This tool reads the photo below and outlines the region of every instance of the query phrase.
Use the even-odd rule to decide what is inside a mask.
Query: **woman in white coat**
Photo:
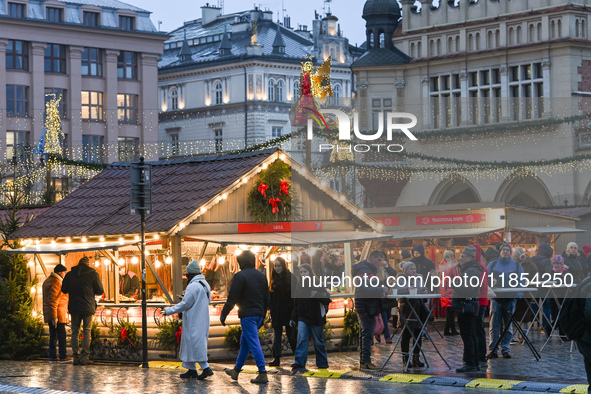
[[[183,367],[189,370],[179,376],[182,378],[194,378],[201,380],[213,375],[213,373],[207,362],[207,348],[210,324],[209,311],[208,307],[211,299],[210,292],[210,288],[201,272],[199,264],[195,259],[186,267],[188,284],[184,294],[183,300],[177,305],[164,309],[164,315],[170,315],[181,312],[183,313],[182,329],[179,358],[181,359]],[[198,362],[203,372],[198,375],[196,365]]]

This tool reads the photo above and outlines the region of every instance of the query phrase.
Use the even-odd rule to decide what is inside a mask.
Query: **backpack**
[[[569,340],[580,340],[583,336],[589,327],[588,323],[584,317],[585,305],[587,301],[589,286],[591,286],[591,276],[587,276],[577,287],[573,294],[564,299],[558,323],[562,331],[566,335]]]

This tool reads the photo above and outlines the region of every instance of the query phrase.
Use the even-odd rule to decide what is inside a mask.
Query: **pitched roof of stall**
[[[10,238],[33,238],[129,234],[140,233],[140,217],[130,213],[130,184],[129,175],[130,163],[114,163],[63,199],[11,234]],[[146,232],[166,232],[193,213],[201,206],[213,198],[261,163],[278,150],[274,149],[242,154],[152,162],[152,203],[153,213],[146,216]]]

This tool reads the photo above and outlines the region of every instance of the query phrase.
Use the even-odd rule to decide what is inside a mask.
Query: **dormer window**
[[[21,3],[18,3],[8,2],[8,11],[7,13],[9,17],[22,19],[26,17],[26,5]]]
[[[123,30],[127,30],[130,31],[135,29],[135,18],[131,16],[127,16],[121,15],[119,17],[119,29]]]
[[[83,25],[92,27],[96,27],[100,26],[100,15],[98,12],[84,11],[83,12]]]
[[[52,22],[60,23],[63,22],[63,12],[64,12],[63,8],[50,7],[46,7],[46,17],[47,21]]]

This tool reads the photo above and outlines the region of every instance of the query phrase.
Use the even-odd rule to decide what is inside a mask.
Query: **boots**
[[[408,362],[409,356],[405,354],[402,357],[403,367],[406,368]]]
[[[413,355],[412,358],[412,366],[415,367],[423,367],[426,365],[420,361],[420,359],[419,355]]]
[[[225,372],[228,375],[234,380],[237,380],[239,375],[240,371],[239,371],[234,368],[230,368],[232,369],[226,369]]]
[[[280,359],[279,357],[275,357],[269,364],[269,366],[274,367],[279,367],[280,365]]]
[[[265,371],[259,371],[257,377],[253,379],[249,380],[252,382],[250,383],[254,383],[261,384],[268,383],[267,372]]]
[[[213,372],[210,367],[203,369],[202,372],[202,373],[197,376],[196,379],[198,380],[202,380],[210,376],[213,376]]]

